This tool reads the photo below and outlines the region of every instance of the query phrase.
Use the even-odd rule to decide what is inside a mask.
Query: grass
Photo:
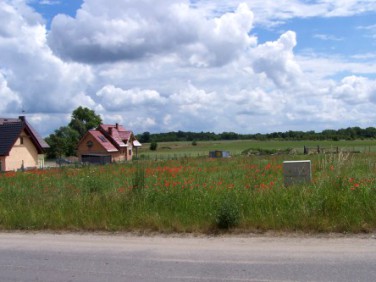
[[[277,141],[235,140],[230,141],[196,141],[197,145],[193,146],[191,142],[159,142],[157,151],[150,151],[149,148],[150,144],[147,143],[143,145],[139,152],[139,156],[144,159],[172,159],[186,156],[187,157],[208,156],[208,151],[219,150],[229,151],[234,156],[239,155],[244,151],[251,149],[283,151],[289,149],[298,154],[302,154],[304,146],[311,148],[317,148],[317,146],[330,150],[331,149],[335,150],[338,147],[341,151],[371,152],[376,152],[376,142],[373,140],[336,141]]]
[[[145,160],[131,163],[77,168],[66,168],[19,173],[7,173],[0,175],[0,228],[4,230],[90,230],[180,232],[211,233],[229,229],[241,232],[274,230],[280,231],[327,232],[369,232],[376,229],[376,188],[375,167],[376,153],[353,154],[341,153],[328,155],[258,156],[239,156],[226,159],[211,159],[203,157],[156,161]],[[305,159],[308,157],[313,163],[313,183],[296,185],[287,188],[283,186],[282,164],[284,160]]]

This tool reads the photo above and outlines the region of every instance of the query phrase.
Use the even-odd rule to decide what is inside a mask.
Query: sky
[[[70,121],[72,111],[79,106],[88,107],[101,116],[104,123],[111,124],[120,123],[137,134],[147,131],[154,133],[173,131],[259,133],[283,132],[288,130],[315,131],[353,127],[376,127],[376,1],[372,0],[192,0],[0,0],[0,117],[16,117],[23,114],[42,136],[47,136]]]

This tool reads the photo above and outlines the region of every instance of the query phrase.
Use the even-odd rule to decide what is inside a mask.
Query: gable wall
[[[38,153],[36,148],[28,135],[26,135],[25,131],[22,131],[19,137],[14,145],[10,151],[9,156],[5,157],[5,168],[7,171],[21,169],[23,164],[23,168],[34,168],[38,167]],[[21,136],[23,140],[23,144],[21,144]]]
[[[107,150],[102,147],[94,137],[89,134],[88,133],[81,142],[78,148],[78,156],[80,159],[82,155],[87,154],[108,154]],[[90,140],[93,144],[93,146],[92,147],[88,147],[87,144]]]

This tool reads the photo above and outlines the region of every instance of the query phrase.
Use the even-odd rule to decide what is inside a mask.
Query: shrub
[[[157,150],[157,146],[158,146],[157,142],[153,141],[150,145],[150,150],[154,151]]]
[[[216,215],[216,224],[219,229],[228,229],[237,226],[239,222],[240,216],[240,211],[238,207],[235,202],[227,198],[227,199],[222,200],[217,210]]]

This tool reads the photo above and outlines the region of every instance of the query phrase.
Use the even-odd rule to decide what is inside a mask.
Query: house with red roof
[[[97,129],[88,131],[79,142],[77,152],[80,161],[83,162],[103,164],[108,163],[132,160],[134,155],[137,155],[138,148],[142,146],[135,137],[132,131],[127,130],[121,125],[117,124],[113,125],[105,124],[100,124]]]
[[[0,171],[10,171],[27,169],[42,168],[44,165],[44,156],[45,150],[50,147],[48,145],[27,121],[23,115],[18,118],[0,118]]]

